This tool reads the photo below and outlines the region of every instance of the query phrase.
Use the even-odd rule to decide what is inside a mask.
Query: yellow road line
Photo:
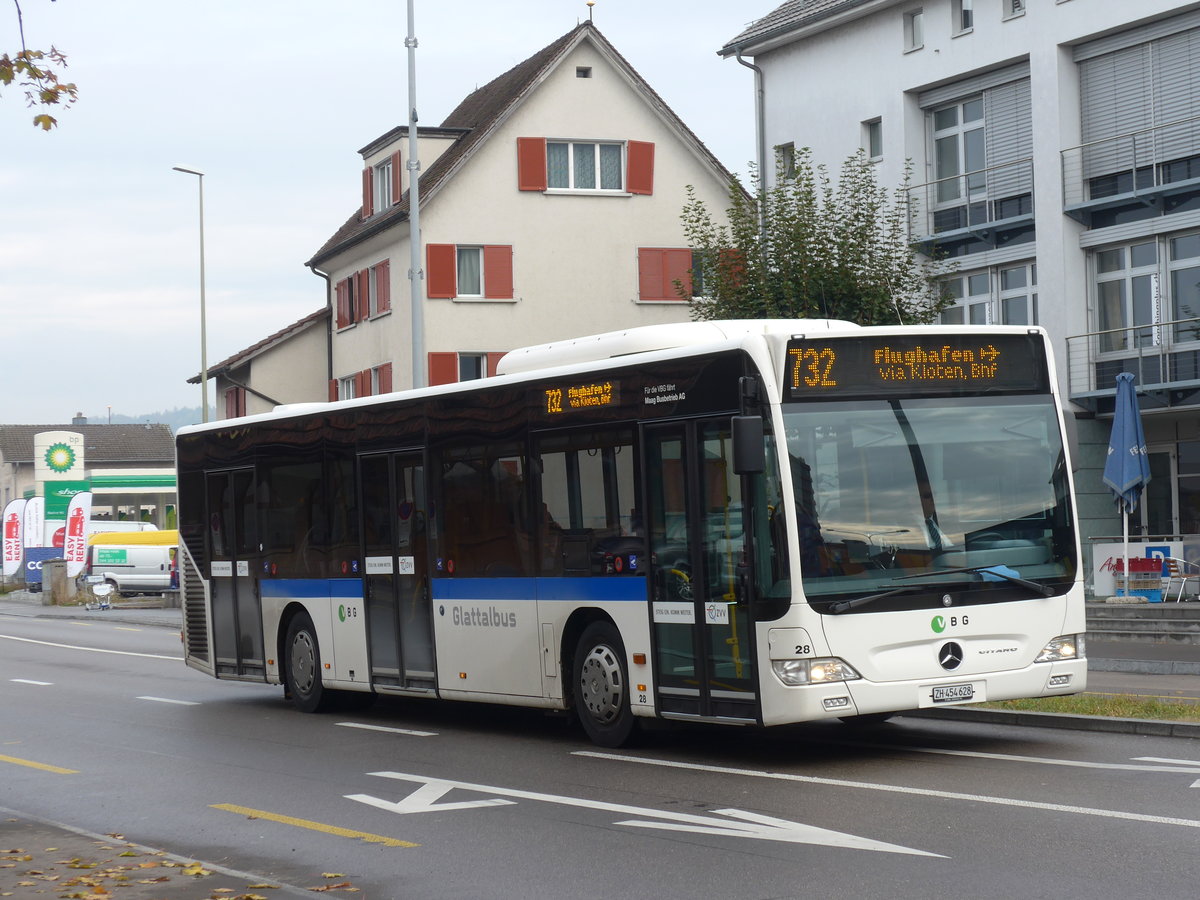
[[[70,769],[4,755],[0,755],[0,762],[5,762],[28,767],[59,774],[79,774],[78,770]]]
[[[382,844],[386,846],[412,848],[421,846],[419,844],[360,831],[352,830],[298,818],[268,812],[232,804],[212,804],[211,808],[237,813],[254,818],[263,819],[343,837],[362,840],[366,842]]]

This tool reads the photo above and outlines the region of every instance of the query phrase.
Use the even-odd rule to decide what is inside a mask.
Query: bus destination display
[[[590,382],[568,385],[554,386],[545,390],[545,412],[549,415],[556,415],[589,409],[612,407],[619,404],[619,383],[610,379],[603,382]]]
[[[788,342],[785,398],[792,399],[840,398],[863,395],[876,397],[894,395],[1003,393],[1049,390],[1041,338],[1036,335],[1005,334],[991,335],[892,335],[885,337],[853,337],[825,339],[794,339]]]

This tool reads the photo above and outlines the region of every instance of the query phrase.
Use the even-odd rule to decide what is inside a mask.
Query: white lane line
[[[191,706],[202,705],[198,702],[173,699],[150,696],[139,696],[135,699],[180,705]]]
[[[15,683],[19,683],[40,686],[52,686],[54,683],[49,682],[18,678],[14,678],[9,680]]]
[[[1154,762],[1188,766],[1200,766],[1200,760],[1193,760],[1151,757],[1132,758],[1136,761]]]
[[[390,733],[421,737],[435,736],[439,733],[381,726],[361,723],[345,722],[338,722],[338,726]]]
[[[981,803],[996,805],[1084,815],[1154,824],[1200,828],[1200,820],[1148,815],[1119,811],[999,797],[836,779],[752,770],[629,756],[592,751],[574,751],[573,755],[616,761],[689,770],[837,787],[845,787],[884,792]]]
[[[1194,767],[1181,769],[1177,766],[1168,767],[1148,765],[1135,765],[1120,763],[1105,763],[993,753],[978,751],[969,751],[862,742],[854,742],[855,746],[860,746],[895,751],[964,757],[1070,767],[1126,771],[1190,773],[1200,774],[1200,761],[1172,761]],[[1163,761],[1142,758],[1147,761]]]
[[[104,649],[37,640],[9,635],[0,634],[0,638],[9,640],[59,648],[109,654],[176,661],[182,661],[184,657],[165,655]]]

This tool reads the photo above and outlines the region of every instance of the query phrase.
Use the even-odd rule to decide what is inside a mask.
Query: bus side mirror
[[[762,416],[735,416],[731,419],[733,443],[733,470],[736,475],[758,474],[765,471],[765,431]]]

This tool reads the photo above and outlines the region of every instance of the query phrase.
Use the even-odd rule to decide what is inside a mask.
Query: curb
[[[1184,675],[1191,676],[1200,675],[1200,662],[1176,660],[1159,660],[1112,658],[1107,659],[1088,657],[1088,667],[1090,671],[1117,672],[1162,675]]]
[[[949,708],[908,711],[901,716],[965,721],[982,724],[1014,725],[1119,734],[1190,738],[1200,738],[1200,723],[1033,712],[977,709],[968,707],[953,707]]]

